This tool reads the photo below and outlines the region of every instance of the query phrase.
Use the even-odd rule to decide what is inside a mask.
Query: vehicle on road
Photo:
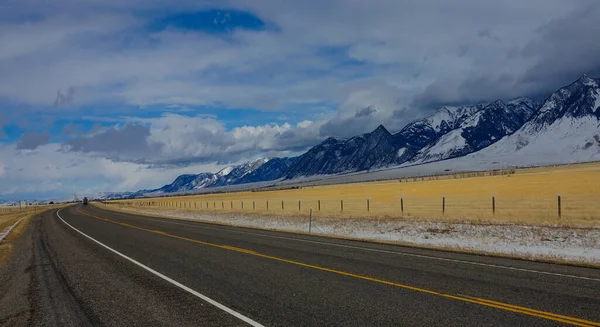
[[[82,202],[84,206],[85,205],[88,205],[88,198],[86,197],[84,197]]]

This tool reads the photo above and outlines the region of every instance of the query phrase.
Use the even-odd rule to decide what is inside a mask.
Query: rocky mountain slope
[[[595,160],[600,160],[600,79],[592,79],[585,75],[573,83],[560,89],[547,98],[533,116],[519,130],[475,154],[477,156],[498,157],[524,164],[540,164],[577,162]]]

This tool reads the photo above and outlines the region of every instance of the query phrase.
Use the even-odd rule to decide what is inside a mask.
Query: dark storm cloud
[[[535,38],[523,46],[503,50],[507,53],[503,58],[505,67],[498,63],[498,67],[474,66],[472,72],[466,76],[436,80],[426,87],[424,91],[414,97],[411,105],[423,109],[430,109],[443,105],[451,105],[470,104],[482,101],[492,101],[496,99],[506,99],[522,96],[529,96],[535,98],[543,98],[563,86],[569,84],[584,74],[594,77],[600,77],[600,43],[597,38],[600,33],[600,2],[595,2],[585,8],[559,19],[553,20],[539,27]],[[483,29],[477,34],[481,38],[494,38],[491,30]],[[458,54],[466,53],[465,47],[458,45]],[[520,62],[529,64],[510,66],[510,62]]]
[[[346,138],[354,136],[373,131],[381,123],[379,119],[376,119],[372,116],[365,116],[361,117],[357,117],[345,118],[337,117],[330,120],[321,126],[319,132],[319,137],[330,137],[328,136]]]
[[[74,100],[75,92],[75,88],[71,87],[67,89],[66,93],[64,93],[60,91],[57,92],[57,96],[54,102],[54,107],[58,107],[65,106],[72,104]]]
[[[524,73],[522,82],[537,85],[540,91],[548,90],[567,83],[577,78],[583,74],[587,74],[594,77],[600,77],[600,44],[599,40],[600,30],[600,2],[595,2],[587,8],[580,10],[565,18],[552,21],[538,29],[539,38],[529,43],[522,51],[522,55],[527,58],[537,59],[536,64]]]
[[[128,124],[121,128],[112,127],[96,134],[91,136],[73,138],[64,143],[65,149],[72,152],[95,153],[116,159],[117,160],[135,161],[140,158],[153,156],[152,153],[158,149],[147,142],[150,135],[150,129],[146,126],[134,124]]]
[[[102,124],[96,121],[89,131],[90,134],[93,134],[99,132],[102,128]]]
[[[1,115],[0,117],[0,139],[8,138],[7,137],[7,135],[4,130],[4,119]]]
[[[28,132],[21,135],[21,137],[17,143],[16,149],[21,150],[33,150],[42,145],[48,144],[51,138],[51,137],[48,133],[44,132],[42,133]]]
[[[63,128],[62,133],[64,135],[71,135],[76,134],[80,132],[80,128],[81,126],[71,123],[67,123]]]
[[[296,129],[294,130],[289,130],[282,133],[277,137],[276,144],[273,149],[274,150],[282,151],[285,150],[294,152],[304,150],[315,145],[323,139],[321,137],[317,137],[312,133],[302,130]]]
[[[356,111],[355,116],[353,117],[357,118],[366,117],[370,116],[376,112],[377,112],[377,110],[371,106],[364,108]]]

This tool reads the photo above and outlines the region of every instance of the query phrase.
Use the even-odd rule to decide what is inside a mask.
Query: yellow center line
[[[84,212],[77,208],[77,212],[86,216],[119,225],[152,233],[199,244],[214,247],[246,254],[282,262],[318,270],[378,283],[434,295],[456,300],[499,309],[554,321],[584,327],[600,327],[600,322],[596,322],[568,316],[533,309],[500,302],[484,299],[467,296],[462,296],[447,294],[408,285],[351,273],[301,262],[259,253],[252,250],[226,245],[216,244],[189,238],[171,234],[158,230],[152,230],[137,226],[108,219]]]
[[[593,326],[600,327],[600,323],[585,320],[577,318],[541,311],[525,307],[514,305],[498,302],[491,300],[466,296],[465,297],[482,302],[490,303],[491,304],[500,305],[521,310],[529,311],[533,313],[542,314],[562,319],[567,319],[582,323],[589,324]]]
[[[499,302],[495,302],[496,304],[490,303],[487,301],[480,301],[473,298],[468,298],[446,294],[442,294],[441,296],[461,301],[478,304],[485,306],[491,307],[513,312],[520,313],[528,315],[545,319],[550,320],[561,322],[569,324],[576,326],[588,327],[593,326],[597,326],[597,323],[576,318],[565,316],[558,315],[542,311],[529,309],[523,310],[518,309],[511,305],[509,305]],[[566,318],[559,318],[554,316],[560,316]],[[539,314],[531,311],[541,312]]]

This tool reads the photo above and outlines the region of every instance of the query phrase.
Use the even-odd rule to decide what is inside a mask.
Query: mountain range
[[[257,159],[237,166],[227,167],[216,173],[203,173],[196,175],[181,175],[172,183],[158,189],[108,194],[108,198],[166,194],[215,187],[283,179],[288,180],[319,175],[342,174],[395,166],[409,166],[460,157],[510,158],[513,162],[524,165],[600,160],[600,79],[592,79],[585,75],[572,83],[559,89],[542,102],[523,97],[507,101],[498,100],[488,103],[452,107],[443,106],[428,116],[409,123],[394,135],[381,125],[372,132],[346,139],[328,138],[298,157],[286,158]]]

